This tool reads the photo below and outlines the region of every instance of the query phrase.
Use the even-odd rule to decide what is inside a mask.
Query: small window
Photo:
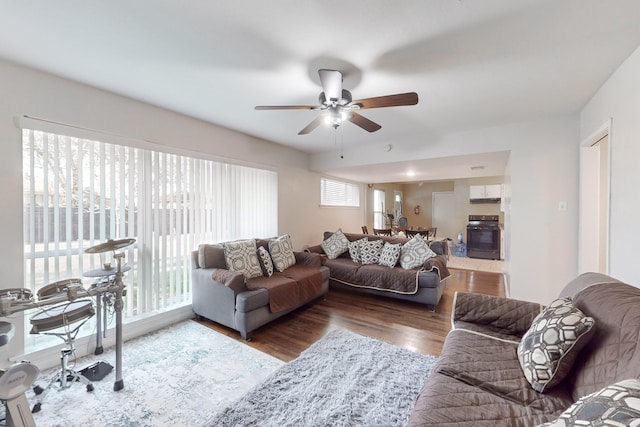
[[[360,185],[323,178],[320,181],[321,189],[321,199],[320,206],[326,206],[360,207]]]

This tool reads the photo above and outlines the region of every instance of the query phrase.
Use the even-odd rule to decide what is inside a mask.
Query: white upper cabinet
[[[471,201],[476,200],[491,199],[497,201],[501,199],[502,195],[502,186],[499,184],[492,185],[473,185],[469,186],[469,197]]]

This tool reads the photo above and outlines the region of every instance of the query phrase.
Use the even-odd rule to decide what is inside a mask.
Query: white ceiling
[[[341,0],[236,0],[232,1],[122,0],[98,1],[60,0],[43,2],[3,1],[0,17],[0,57],[311,153],[335,149],[333,129],[319,128],[307,136],[296,135],[318,112],[309,111],[255,111],[254,105],[316,104],[319,91],[318,68],[337,68],[344,73],[344,87],[353,93],[354,99],[413,91],[421,97],[417,106],[364,110],[360,113],[383,126],[379,132],[369,133],[348,122],[341,127],[344,145],[355,146],[393,141],[394,147],[402,146],[403,141],[507,123],[578,112],[609,76],[640,43],[640,1],[636,0]],[[370,167],[353,167],[341,171],[344,177],[364,182],[393,182],[394,164],[376,167],[372,177]],[[474,175],[470,171],[480,160],[499,171],[504,170],[505,152],[479,158],[466,156],[451,160],[462,177]],[[429,161],[431,169],[443,163],[437,159]]]

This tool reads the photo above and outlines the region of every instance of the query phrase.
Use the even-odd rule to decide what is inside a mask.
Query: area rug
[[[198,426],[233,402],[285,363],[193,321],[189,320],[154,333],[125,342],[123,346],[122,376],[125,388],[116,392],[113,387],[115,381],[115,348],[105,349],[104,354],[78,359],[75,369],[79,370],[97,361],[107,361],[114,369],[104,379],[94,382],[95,390],[89,393],[81,383],[75,383],[68,389],[60,390],[57,382],[43,401],[41,411],[33,415],[38,427],[51,426],[125,426],[129,427],[158,426]],[[42,373],[36,383],[45,386],[57,370],[51,369]],[[36,397],[29,391],[28,397],[32,407]]]
[[[208,422],[206,426],[297,426],[332,426],[405,426],[418,394],[436,362],[436,357],[423,355],[341,329],[332,331],[305,351],[296,359],[276,371],[262,383]]]

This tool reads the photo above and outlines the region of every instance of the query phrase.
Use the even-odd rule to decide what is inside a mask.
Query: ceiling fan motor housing
[[[319,104],[326,106],[332,106],[335,101],[335,105],[343,105],[343,106],[348,104],[352,101],[352,97],[351,92],[345,89],[342,89],[342,94],[341,99],[336,100],[330,99],[332,100],[327,101],[326,97],[325,92],[321,92],[319,96]]]

